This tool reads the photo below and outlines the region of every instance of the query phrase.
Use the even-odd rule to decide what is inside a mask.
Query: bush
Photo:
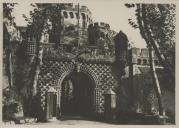
[[[165,110],[167,117],[168,115],[168,120],[167,121],[171,123],[174,123],[175,125],[175,112],[174,114],[171,110],[167,109],[168,110]]]
[[[17,107],[18,109],[18,103],[9,103],[11,104],[7,104],[3,105],[3,120],[14,120],[15,114],[16,113],[18,112]]]
[[[15,120],[16,116],[14,115],[19,112],[19,110],[20,102],[19,102],[17,97],[16,97],[14,92],[12,91],[3,91],[3,105],[2,109],[3,115],[3,120]]]

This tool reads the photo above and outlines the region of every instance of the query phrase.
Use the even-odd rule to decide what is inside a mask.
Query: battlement
[[[143,58],[148,57],[149,57],[149,52],[147,48],[140,48],[142,49],[138,48],[133,48],[131,49],[132,51],[132,56],[135,57],[145,57]],[[155,54],[152,56],[156,58],[156,55]]]
[[[64,4],[65,8],[64,10],[69,11],[76,11],[77,13],[78,9],[78,5],[74,5],[73,3],[66,3],[68,4]],[[91,15],[92,14],[90,10],[89,10],[87,6],[79,6],[79,12],[83,12]]]
[[[114,33],[115,32],[110,29],[110,25],[106,23],[102,22],[95,22],[95,23],[88,25],[88,40],[91,46],[92,45],[99,45],[99,47],[104,47],[104,46],[103,42],[104,43],[107,41],[111,42],[109,43],[112,44]],[[101,46],[100,45],[101,43]]]
[[[86,12],[90,14],[91,14],[91,12],[88,8],[87,6],[80,6],[79,9],[80,12]],[[74,10],[78,11],[78,5],[75,5],[75,6]]]
[[[65,5],[64,9],[62,9],[61,15],[64,19],[64,25],[68,25],[66,26],[72,25],[70,24],[76,25],[78,24],[78,20],[79,18],[79,23],[80,27],[85,28],[87,28],[88,25],[92,23],[93,23],[92,14],[90,10],[89,10],[87,6],[79,6],[79,13],[78,10],[78,5],[75,5],[71,3],[72,4],[65,4],[64,7]]]
[[[73,3],[60,3],[61,6],[62,5],[64,8],[64,10],[73,11],[78,11],[78,5],[74,5]],[[39,4],[41,3],[36,3],[36,5],[40,8],[44,8],[50,6],[55,6],[59,5],[59,4],[53,3],[47,3]],[[87,6],[79,6],[80,13],[81,12],[89,12],[87,13],[91,14],[91,12],[88,8]]]
[[[91,27],[97,28],[108,29],[109,30],[110,29],[110,25],[108,23],[100,22],[95,22],[95,23],[88,25]]]
[[[132,62],[133,64],[142,65],[149,65],[149,50],[146,48],[140,48],[142,49],[138,48],[132,48],[131,50]],[[156,66],[160,66],[160,64],[157,57],[153,51],[153,56],[154,62]]]
[[[90,10],[89,10],[87,6],[79,6],[79,13],[78,10],[78,5],[76,5],[72,3],[59,3],[61,4],[54,3],[38,4],[37,2],[37,6],[40,8],[45,8],[49,6],[53,6],[55,7],[59,6],[59,5],[63,7],[61,11],[61,14],[59,14],[63,17],[64,23],[64,25],[68,26],[71,25],[77,25],[78,23],[78,18],[79,20],[80,27],[85,28],[87,28],[88,25],[92,23],[93,23],[92,14]]]

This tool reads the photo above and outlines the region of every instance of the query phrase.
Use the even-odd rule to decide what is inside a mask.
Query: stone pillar
[[[100,106],[99,102],[100,98],[99,100],[100,96],[100,93],[99,88],[95,88],[95,108],[96,114],[99,114],[99,104]]]
[[[61,115],[60,106],[60,104],[61,100],[60,102],[61,98],[61,87],[59,85],[57,88],[57,104],[56,108],[57,106],[56,114],[56,118],[59,119]]]
[[[133,57],[132,52],[133,54],[132,49],[130,49],[129,52],[129,81],[128,86],[129,84],[128,88],[129,87],[130,96],[131,108],[134,104],[134,94],[133,89],[134,91],[133,82]]]
[[[54,109],[54,105],[53,107],[55,101],[54,100],[54,96],[55,96],[57,91],[52,87],[51,86],[47,92],[47,103],[46,116],[47,121],[48,120],[53,118],[53,111],[56,111],[52,109]]]
[[[115,112],[116,110],[116,94],[117,93],[113,92],[111,89],[107,91],[104,95],[104,109],[105,119],[107,119],[109,121],[114,121],[116,118]]]

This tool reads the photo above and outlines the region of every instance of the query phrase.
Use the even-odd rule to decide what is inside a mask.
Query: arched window
[[[86,17],[84,13],[83,13],[81,13],[83,21],[84,19],[85,21]]]
[[[143,65],[147,65],[147,60],[145,59],[143,59]]]
[[[71,18],[72,18],[73,20],[74,16],[73,12],[71,12],[69,13],[70,17]]]
[[[140,65],[141,65],[141,59],[137,59],[137,64]]]
[[[86,15],[83,13],[81,13],[82,19],[83,20],[82,25],[85,29],[86,25],[87,27],[86,23],[85,19],[86,21]]]
[[[79,19],[80,19],[80,17],[78,13],[74,13],[76,14],[76,18]]]
[[[66,11],[64,11],[63,14],[65,18],[68,18],[68,15]]]

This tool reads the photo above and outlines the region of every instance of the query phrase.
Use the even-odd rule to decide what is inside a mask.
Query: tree
[[[37,41],[41,41],[40,40],[42,33],[42,32],[52,34],[50,35],[55,36],[51,38],[55,38],[53,43],[60,43],[60,38],[59,34],[63,28],[62,23],[62,19],[63,19],[61,15],[61,11],[64,7],[65,9],[65,4],[34,4],[36,5],[31,4],[34,8],[35,6],[33,13],[31,10],[30,14],[30,18],[27,18],[24,14],[23,17],[24,17],[26,21],[28,21],[29,34],[33,34],[32,36],[36,37],[36,39],[38,35],[39,36]],[[48,22],[49,20],[52,24],[52,27]],[[46,31],[43,31],[44,30]]]
[[[17,4],[15,3],[3,3],[3,65],[5,70],[4,71],[3,77],[7,76],[8,78],[8,83],[4,83],[2,84],[7,84],[5,89],[4,87],[3,90],[3,119],[14,118],[14,114],[18,112],[19,111],[14,111],[15,108],[17,110],[18,105],[19,106],[21,106],[21,98],[18,92],[18,87],[16,83],[17,74],[18,57],[17,52],[21,43],[21,41],[19,37],[16,33],[17,33],[17,27],[15,21],[14,22],[15,17],[13,17],[12,13],[15,5]]]
[[[58,46],[60,42],[60,35],[62,28],[63,30],[61,23],[62,19],[61,14],[61,9],[64,8],[64,4],[32,4],[30,5],[34,7],[34,11],[32,12],[31,10],[30,14],[30,18],[27,18],[24,14],[23,16],[28,23],[27,34],[28,37],[34,37],[36,41],[36,51],[35,55],[34,62],[35,63],[31,70],[32,70],[33,75],[32,76],[31,85],[33,85],[35,90],[34,90],[36,93],[35,89],[36,87],[37,81],[37,77],[39,73],[39,66],[41,61],[42,61],[40,57],[42,53],[39,52],[42,51],[42,47],[40,45],[40,40],[42,36],[42,34],[47,34],[47,32],[50,36],[50,39],[54,39],[50,41],[52,41],[52,43],[54,43]],[[51,22],[51,24],[48,23]]]
[[[152,57],[152,49],[154,49],[155,53],[157,56],[160,62],[163,66],[166,71],[170,74],[173,80],[175,79],[174,69],[174,65],[175,59],[174,60],[175,55],[175,51],[171,52],[175,47],[175,5],[171,4],[135,4],[137,5],[131,4],[126,4],[126,8],[127,6],[129,8],[137,6],[136,7],[137,24],[130,19],[129,22],[133,27],[134,28],[139,28],[141,35],[144,39],[147,44],[149,51],[149,61],[151,73],[153,79],[154,87],[155,88],[158,99],[159,109],[159,114],[163,116],[163,110],[162,101],[161,90],[159,84],[158,78],[155,70],[155,66]],[[167,56],[171,56],[168,59]],[[169,61],[169,59],[171,60],[173,61]]]
[[[47,34],[53,35],[52,39],[56,39],[51,43],[56,43],[57,47],[59,45],[60,41],[60,33],[62,29],[61,20],[62,20],[61,13],[61,9],[63,8],[63,4],[31,4],[31,6],[35,9],[32,11],[30,11],[30,18],[25,15],[23,15],[23,16],[28,23],[26,33],[27,38],[26,41],[30,41],[27,39],[31,38],[35,39],[35,54],[32,58],[27,61],[23,68],[22,73],[26,73],[23,75],[24,79],[22,82],[23,84],[25,81],[25,85],[22,91],[25,92],[23,99],[24,111],[25,115],[30,116],[31,116],[33,110],[31,108],[32,103],[29,101],[38,100],[33,98],[34,96],[38,99],[38,95],[36,94],[37,90],[37,80],[40,71],[40,67],[42,60],[42,56],[43,48],[40,43],[42,36],[42,35]]]
[[[174,81],[175,77],[175,31],[176,15],[175,13],[176,9],[176,5],[172,4],[126,4],[127,8],[136,7],[136,15],[137,23],[136,23],[130,19],[129,20],[129,24],[131,24],[133,28],[139,28],[141,34],[144,39],[144,34],[145,34],[149,37],[148,39],[152,46],[160,62],[165,69],[171,76]],[[144,28],[144,25],[140,24],[140,20],[146,24],[146,28]]]
[[[3,42],[3,52],[6,54],[4,54],[6,58],[5,66],[6,72],[8,76],[9,89],[10,88],[11,88],[13,84],[13,73],[12,68],[13,70],[12,61],[12,51],[13,53],[12,46],[12,42],[10,40],[11,36],[8,31],[7,26],[11,26],[15,27],[16,25],[14,21],[14,18],[11,13],[12,13],[13,9],[15,5],[15,3],[4,3],[3,6],[3,31],[4,35]]]

